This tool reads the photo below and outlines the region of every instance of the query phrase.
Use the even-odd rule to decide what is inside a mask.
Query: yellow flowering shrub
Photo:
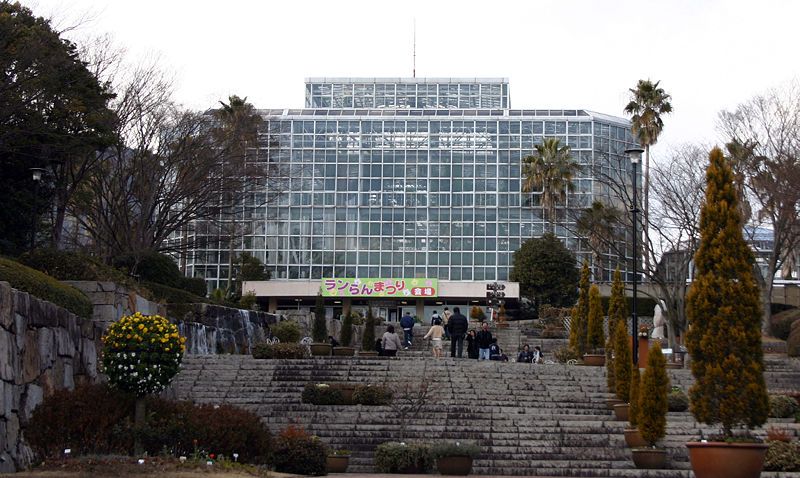
[[[111,324],[103,338],[103,368],[113,386],[122,390],[141,396],[161,391],[171,380],[178,371],[185,348],[185,337],[181,337],[176,326],[161,316],[156,315],[148,316],[138,312],[132,315],[126,316]]]

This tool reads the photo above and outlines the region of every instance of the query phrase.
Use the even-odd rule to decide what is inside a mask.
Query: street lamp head
[[[630,158],[631,162],[634,164],[639,164],[641,161],[641,157],[644,150],[640,147],[632,147],[624,151]]]
[[[32,174],[32,179],[37,182],[41,180],[42,178],[42,174],[45,172],[45,168],[32,167],[28,169]]]

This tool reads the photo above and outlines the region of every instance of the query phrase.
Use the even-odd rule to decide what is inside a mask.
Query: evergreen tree
[[[630,338],[627,332],[627,326],[621,322],[618,322],[614,332],[614,348],[615,352],[614,361],[614,366],[616,386],[615,388],[617,398],[627,403],[629,399],[631,373],[632,375],[631,367],[632,355],[630,343]]]
[[[519,282],[521,296],[535,299],[536,305],[541,306],[547,304],[557,307],[568,307],[574,304],[577,297],[578,275],[575,256],[554,234],[546,233],[542,237],[526,240],[514,254],[513,259],[513,268],[511,272],[511,280]]]
[[[624,285],[621,279],[621,273],[618,265],[614,274],[608,312],[608,338],[606,344],[606,364],[607,384],[609,392],[615,392],[615,380],[614,365],[615,361],[614,354],[614,335],[617,323],[620,322],[627,325],[627,306],[625,298]]]
[[[724,437],[732,437],[733,429],[740,426],[751,428],[762,425],[766,421],[769,409],[767,392],[763,375],[763,354],[761,340],[761,326],[762,314],[757,286],[753,274],[754,257],[742,234],[742,222],[731,170],[719,148],[714,148],[709,155],[710,163],[706,172],[706,194],[700,217],[700,244],[694,258],[697,273],[687,296],[687,316],[689,323],[687,335],[687,346],[692,358],[691,369],[696,381],[690,390],[691,411],[697,421],[706,424],[721,424]]]
[[[587,331],[587,347],[590,351],[594,352],[603,347],[605,341],[604,326],[604,316],[599,287],[592,283],[589,293],[589,307]]]
[[[318,294],[316,299],[314,320],[312,326],[312,338],[315,343],[323,343],[327,341],[328,334],[325,313],[324,300],[321,294]]]
[[[375,344],[375,318],[371,307],[372,306],[368,307],[367,315],[364,326],[364,330],[362,336],[362,340],[361,349],[364,351],[370,351],[374,350]]]
[[[657,345],[650,350],[647,363],[647,367],[642,378],[637,419],[641,436],[650,446],[654,446],[657,441],[665,436],[666,429],[666,415],[668,411],[668,393],[670,389],[670,382],[666,372],[666,362],[661,350],[661,346]]]
[[[631,428],[635,428],[639,425],[640,409],[640,389],[641,381],[640,370],[636,365],[631,368],[630,388],[629,395],[629,423]]]
[[[587,324],[589,313],[589,304],[590,274],[588,262],[584,260],[581,272],[579,286],[579,294],[578,301],[573,310],[570,325],[569,347],[581,358],[586,352],[587,346]]]
[[[343,347],[350,347],[352,343],[353,312],[348,312],[344,317],[342,321],[342,327],[340,333],[340,345]]]

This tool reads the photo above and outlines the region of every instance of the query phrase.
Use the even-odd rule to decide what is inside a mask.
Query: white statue
[[[663,310],[662,305],[663,303],[660,299],[656,304],[654,308],[653,329],[651,336],[651,338],[656,339],[665,339],[665,328],[666,322],[663,314]]]

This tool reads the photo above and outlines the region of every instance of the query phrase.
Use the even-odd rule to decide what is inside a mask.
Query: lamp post
[[[633,273],[632,282],[632,333],[632,360],[634,365],[638,367],[638,327],[637,304],[637,279],[638,273],[637,262],[638,258],[637,251],[637,215],[639,211],[637,199],[637,190],[638,186],[637,177],[637,166],[641,160],[641,156],[644,150],[639,147],[625,149],[625,153],[629,156],[632,166],[632,205],[631,209],[632,217],[632,249],[633,265],[632,269]]]
[[[42,179],[42,175],[45,171],[45,168],[33,167],[29,168],[30,173],[31,172],[34,183],[34,198],[33,202],[34,210],[32,216],[32,223],[30,245],[31,252],[35,247],[35,242],[38,219],[38,213],[36,205],[38,198],[38,194],[39,184]]]

